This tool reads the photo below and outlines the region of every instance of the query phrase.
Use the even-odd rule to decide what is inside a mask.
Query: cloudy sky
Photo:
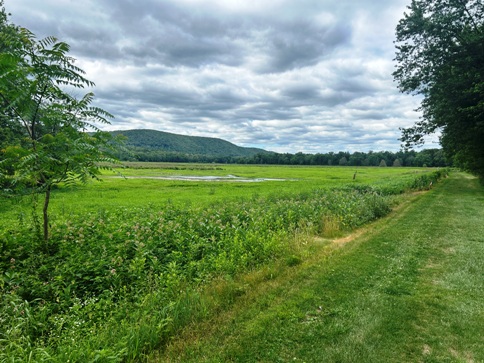
[[[396,151],[400,148],[399,127],[411,126],[420,116],[415,111],[420,99],[399,93],[391,75],[393,68],[395,27],[411,0],[62,0],[5,0],[5,6],[15,24],[28,28],[40,38],[53,35],[71,45],[71,55],[77,59],[77,65],[87,72],[87,78],[95,82],[96,104],[114,114],[115,118],[107,130],[146,128],[187,135],[217,137],[242,146],[259,147],[279,152],[310,152],[387,150]]]

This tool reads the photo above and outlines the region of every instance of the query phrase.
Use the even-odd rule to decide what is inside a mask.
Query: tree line
[[[446,155],[454,161],[456,165],[478,176],[484,184],[484,2],[480,0],[413,0],[396,28],[396,69],[393,75],[401,91],[406,93],[423,96],[420,109],[423,116],[414,126],[402,130],[402,141],[409,147],[422,144],[425,136],[440,130],[440,143]]]
[[[292,154],[288,153],[280,154],[258,154],[252,157],[240,158],[238,163],[257,164],[305,165],[351,166],[393,166],[397,167],[406,166],[420,167],[424,166],[429,167],[443,167],[452,165],[445,159],[442,149],[427,149],[419,152],[413,151],[401,151],[397,152],[383,151],[356,152],[352,153],[346,152],[335,152],[311,154],[300,153]]]
[[[425,149],[420,151],[410,150],[404,150],[396,152],[384,151],[354,152],[333,152],[312,154],[299,152],[297,153],[285,153],[263,152],[250,156],[215,156],[196,154],[191,154],[172,152],[167,152],[160,150],[132,148],[128,152],[124,151],[116,156],[121,160],[126,161],[161,162],[184,162],[207,163],[250,164],[273,165],[300,165],[355,166],[394,166],[398,167],[402,166],[415,167],[443,167],[452,166],[452,162],[446,158],[442,149]]]

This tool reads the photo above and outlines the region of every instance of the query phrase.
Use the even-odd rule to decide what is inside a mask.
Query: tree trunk
[[[47,241],[49,238],[49,225],[48,208],[50,200],[51,187],[49,184],[45,192],[45,197],[43,209],[43,229],[44,241]]]

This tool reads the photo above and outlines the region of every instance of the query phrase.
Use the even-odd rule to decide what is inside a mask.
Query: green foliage
[[[323,215],[335,215],[343,228],[353,228],[383,215],[389,211],[381,196],[374,192],[368,193],[353,189],[323,190],[282,198],[263,198],[215,205],[202,210],[181,208],[169,206],[161,210],[148,208],[125,210],[80,216],[62,225],[54,225],[47,255],[43,243],[32,242],[19,244],[18,242],[30,233],[24,229],[4,236],[3,261],[4,267],[10,267],[13,258],[16,270],[37,271],[39,281],[23,281],[15,292],[28,301],[38,299],[50,300],[68,282],[69,289],[78,297],[100,294],[115,287],[126,286],[135,291],[143,286],[147,271],[157,274],[161,273],[168,267],[175,273],[191,279],[203,279],[212,274],[232,274],[277,256],[285,235],[290,234],[303,222],[313,225],[316,233]],[[46,268],[52,259],[66,262],[52,270]],[[68,304],[69,300],[65,296],[61,299]]]
[[[401,20],[397,28],[397,69],[393,74],[403,92],[424,95],[421,107],[424,117],[411,128],[403,129],[402,138],[407,147],[423,143],[423,136],[439,130],[441,134],[441,144],[448,157],[453,159],[457,165],[484,178],[484,103],[484,34],[484,4],[479,0],[456,1],[452,0],[413,0],[409,8],[410,12]]]
[[[434,362],[484,362],[484,348],[482,341],[484,282],[482,278],[484,246],[483,242],[484,228],[483,188],[471,176],[455,173],[432,192],[413,197],[412,202],[346,244],[335,243],[312,249],[311,257],[305,258],[303,263],[282,272],[272,269],[275,273],[268,283],[256,283],[248,286],[247,279],[240,279],[237,285],[250,290],[250,295],[238,301],[233,308],[212,317],[207,324],[194,324],[153,361],[166,362],[356,362],[367,363]]]
[[[10,189],[17,186],[30,188],[35,192],[45,193],[45,200],[43,208],[44,228],[44,239],[48,239],[48,210],[50,193],[54,185],[95,178],[99,170],[99,162],[114,160],[104,156],[109,134],[100,132],[96,123],[107,123],[111,115],[100,108],[91,106],[94,95],[88,91],[80,100],[70,95],[71,90],[94,86],[94,83],[86,79],[82,70],[75,65],[74,59],[68,56],[69,46],[53,37],[49,37],[39,40],[28,30],[8,23],[3,7],[0,28],[0,93],[1,118],[11,131],[7,146],[1,153],[0,162],[0,182]],[[10,143],[21,135],[25,142]]]
[[[200,306],[197,314],[203,315],[203,307],[198,305],[195,287],[219,276],[232,276],[282,257],[288,266],[299,265],[301,257],[294,254],[290,237],[303,230],[307,233],[324,235],[330,229],[349,230],[387,214],[390,210],[391,195],[409,187],[409,182],[422,175],[416,174],[411,179],[401,178],[398,186],[374,186],[355,184],[344,187],[226,201],[200,207],[183,207],[169,204],[162,207],[120,208],[87,214],[71,214],[67,220],[54,221],[48,245],[33,238],[29,224],[0,231],[0,269],[4,272],[0,279],[1,307],[0,360],[13,357],[21,361],[32,355],[36,361],[90,361],[95,360],[115,362],[133,361],[163,343],[179,329],[191,321],[194,307]],[[233,290],[231,299],[244,292]]]
[[[447,177],[449,173],[449,169],[444,169],[433,172],[435,173],[424,174],[416,178],[410,186],[411,190],[430,190],[434,183],[435,183],[442,178],[443,178]]]

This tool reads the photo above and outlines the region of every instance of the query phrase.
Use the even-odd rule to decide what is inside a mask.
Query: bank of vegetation
[[[395,197],[403,191],[426,189],[445,174],[445,169],[416,175],[414,179],[400,184],[396,181],[380,186],[357,184],[337,188],[309,190],[299,193],[247,198],[229,202],[215,202],[210,206],[185,208],[176,206],[99,210],[93,213],[71,214],[64,220],[59,219],[51,226],[50,239],[43,239],[36,221],[0,231],[0,267],[3,272],[0,280],[1,298],[0,315],[0,361],[105,362],[133,361],[156,348],[160,348],[187,323],[213,313],[212,309],[230,305],[241,291],[228,288],[220,290],[214,306],[200,300],[199,289],[216,280],[228,281],[239,274],[277,260],[292,265],[300,263],[303,256],[296,247],[299,236],[317,235],[325,237],[334,237],[385,215],[390,211]]]
[[[320,239],[308,241],[310,255],[298,265],[283,269],[272,266],[245,275],[235,281],[235,287],[245,291],[230,308],[206,321],[193,324],[171,342],[165,350],[152,357],[148,362],[316,362],[320,363],[349,362],[372,363],[431,362],[484,362],[484,347],[482,343],[484,320],[484,281],[481,276],[484,269],[484,226],[481,222],[484,218],[484,189],[468,174],[453,173],[449,178],[435,186],[432,191],[412,196],[388,217],[376,222],[347,237],[322,245]]]

